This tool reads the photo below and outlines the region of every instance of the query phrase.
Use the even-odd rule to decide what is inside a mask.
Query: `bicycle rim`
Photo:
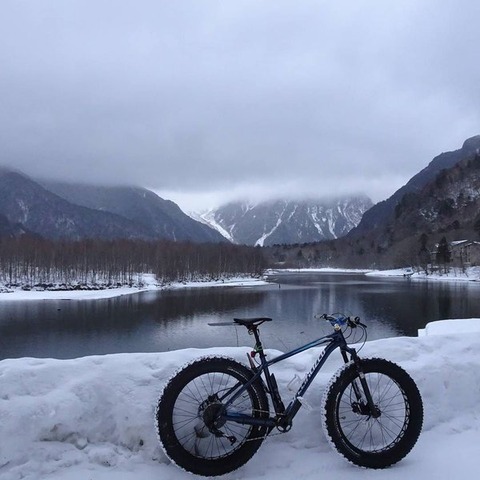
[[[365,373],[366,379],[374,404],[380,411],[380,415],[377,419],[372,416],[359,413],[356,407],[359,403],[354,391],[353,382],[359,387],[359,391],[363,391],[358,377],[348,384],[340,396],[337,408],[337,420],[340,431],[345,440],[354,450],[371,453],[378,453],[388,450],[401,441],[408,426],[410,414],[408,401],[405,393],[398,383],[389,376],[379,372]],[[362,397],[361,402],[366,403],[366,399]]]
[[[188,382],[180,392],[174,404],[172,415],[172,426],[179,444],[192,455],[204,459],[217,459],[228,456],[243,446],[251,434],[253,427],[232,422],[221,422],[216,426],[225,436],[220,436],[210,431],[211,419],[217,416],[223,405],[233,393],[245,381],[237,378],[232,374],[223,372],[210,372],[199,375]],[[252,394],[249,388],[228,407],[228,413],[240,413],[253,416],[254,412]],[[228,437],[235,438],[234,443]]]

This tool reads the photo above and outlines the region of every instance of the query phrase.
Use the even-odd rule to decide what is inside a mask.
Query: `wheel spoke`
[[[242,374],[236,373],[246,368],[235,363],[235,367],[227,370],[222,359],[219,369],[208,369],[195,375],[183,384],[179,386],[171,412],[171,426],[178,444],[182,446],[184,450],[195,457],[212,460],[231,456],[237,451],[243,448],[247,441],[254,440],[261,443],[262,435],[262,427],[239,424],[232,421],[226,421],[217,417],[225,407],[229,413],[240,413],[256,417],[268,415],[268,403],[259,404],[258,395],[253,385],[248,388],[230,403],[229,399],[233,397],[247,380],[249,373]],[[228,402],[227,408],[223,405]],[[232,363],[227,361],[228,366]]]
[[[353,386],[354,379],[340,398],[338,411],[339,425],[343,433],[353,447],[364,451],[375,452],[389,448],[401,438],[407,419],[406,414],[404,394],[397,384],[389,377],[378,372],[365,374],[366,381],[369,387],[373,402],[380,411],[380,415],[377,419],[359,412],[359,406],[354,409],[354,405],[360,405]],[[360,400],[366,404],[366,399]]]

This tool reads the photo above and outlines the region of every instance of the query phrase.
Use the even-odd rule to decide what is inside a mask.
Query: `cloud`
[[[320,191],[326,195],[362,190],[376,201],[389,196],[440,152],[459,148],[467,137],[480,133],[480,65],[477,60],[479,4],[473,0],[435,2],[406,0],[393,3],[369,0],[360,2],[292,1],[259,2],[254,0],[218,1],[92,1],[3,1],[0,22],[0,99],[0,163],[17,167],[30,175],[98,183],[132,183],[190,198],[226,198],[233,192],[281,196],[286,191]]]

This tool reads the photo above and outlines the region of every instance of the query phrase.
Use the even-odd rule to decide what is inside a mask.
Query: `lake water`
[[[238,288],[205,288],[143,293],[109,299],[86,301],[56,301],[0,302],[0,359],[29,356],[38,357],[73,358],[88,355],[127,352],[157,352],[193,347],[252,345],[252,339],[242,327],[209,327],[208,322],[228,321],[235,317],[269,316],[275,320],[261,328],[264,346],[284,351],[331,332],[326,322],[315,319],[314,314],[341,312],[360,316],[368,326],[368,339],[374,339],[398,336],[417,336],[417,330],[427,323],[438,319],[480,317],[480,283],[413,281],[402,278],[384,279],[355,274],[336,274],[300,273],[272,276],[271,280],[277,282],[267,286]]]

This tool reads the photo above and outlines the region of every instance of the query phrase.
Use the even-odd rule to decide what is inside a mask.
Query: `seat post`
[[[263,347],[260,337],[260,334],[258,329],[258,325],[251,325],[247,327],[248,329],[249,334],[254,335],[255,341],[255,345],[254,350],[255,348],[254,352],[260,354],[260,358],[264,356]]]
[[[265,322],[269,322],[273,320],[268,317],[255,317],[253,318],[234,318],[234,322],[239,325],[246,326],[247,330],[250,335],[254,335],[255,339],[255,345],[254,350],[252,353],[252,357],[258,353],[262,359],[263,364],[265,360],[265,355],[263,352],[263,347],[262,343],[260,339],[260,335],[258,327]]]

